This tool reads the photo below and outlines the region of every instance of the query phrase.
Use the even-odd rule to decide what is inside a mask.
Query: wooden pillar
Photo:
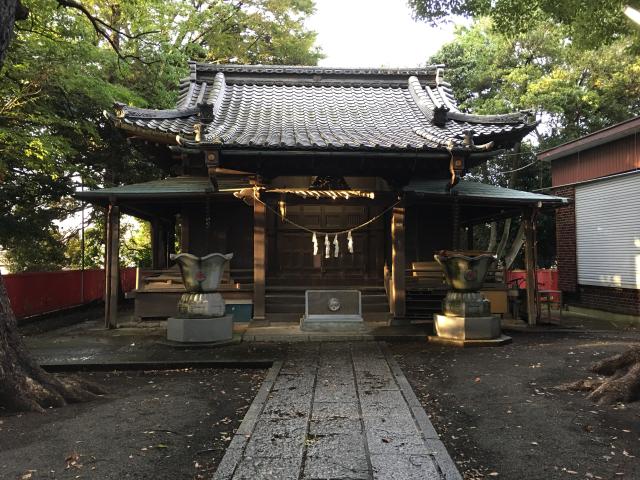
[[[105,274],[105,328],[117,328],[118,301],[120,273],[119,264],[119,248],[120,226],[120,211],[117,205],[110,204],[107,211],[107,219],[106,223],[107,233],[106,237]]]
[[[268,325],[265,314],[266,310],[265,288],[266,266],[266,207],[261,201],[254,200],[254,209],[253,254],[253,314],[252,323],[255,325]]]
[[[536,271],[537,266],[535,225],[536,213],[536,209],[525,210],[523,217],[525,238],[525,258],[527,301],[527,310],[528,324],[531,326],[536,325],[539,315]]]
[[[392,325],[406,324],[406,267],[405,244],[405,208],[402,206],[393,208],[391,220],[391,240],[392,246],[390,294],[390,308],[392,316],[391,321]]]
[[[168,226],[166,239],[167,237],[167,265],[170,265],[171,260],[170,258],[171,254],[176,254],[175,242],[176,244],[176,223],[174,218]]]
[[[460,241],[460,204],[455,197],[452,206],[452,250],[458,250]]]
[[[469,225],[466,230],[467,236],[467,249],[469,250],[473,250],[474,248],[474,227],[473,225]]]
[[[184,209],[180,216],[179,220],[180,222],[180,253],[191,253],[190,236],[190,226],[189,217]]]
[[[151,222],[151,237],[152,259],[152,269],[163,269],[167,268],[168,262],[168,244],[167,240],[168,238],[166,226],[160,220],[155,220]]]

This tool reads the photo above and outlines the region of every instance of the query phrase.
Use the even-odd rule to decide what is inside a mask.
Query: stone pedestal
[[[434,314],[434,323],[437,336],[430,336],[429,341],[460,346],[485,346],[500,345],[511,342],[511,338],[501,334],[501,319],[491,315],[490,303],[480,292],[471,292],[449,291],[443,302],[443,308],[444,314]]]
[[[167,339],[171,341],[182,342],[196,342],[200,343],[207,342],[218,342],[231,340],[233,335],[233,315],[226,315],[221,317],[199,318],[180,318],[172,317],[167,320]]]
[[[364,331],[364,324],[361,305],[361,292],[356,290],[307,290],[305,294],[305,315],[301,318],[300,325],[301,330],[308,331],[324,331],[328,332],[345,331]]]
[[[225,301],[220,293],[194,293],[190,292],[182,295],[178,303],[178,313],[181,318],[201,318],[220,317],[225,315]]]
[[[435,325],[435,329],[438,336],[460,340],[482,340],[493,339],[499,337],[501,333],[501,327],[500,318],[491,316],[475,317],[470,317],[434,314]]]

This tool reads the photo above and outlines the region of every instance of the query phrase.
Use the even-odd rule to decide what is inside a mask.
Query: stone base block
[[[233,335],[233,315],[226,315],[221,317],[201,318],[180,318],[170,317],[167,321],[167,339],[171,341],[182,342],[211,342],[226,341],[231,339]]]
[[[512,342],[512,338],[508,336],[502,335],[499,337],[494,339],[480,340],[463,340],[434,336],[429,336],[428,338],[429,342],[445,345],[461,347],[465,348],[468,347],[486,347],[506,345]]]
[[[327,332],[357,332],[365,330],[363,317],[359,315],[310,315],[308,316],[303,316],[300,321],[300,329],[304,331]]]
[[[434,316],[436,334],[440,337],[459,340],[486,340],[499,338],[501,334],[500,318],[492,316],[474,317],[467,317],[436,314]]]

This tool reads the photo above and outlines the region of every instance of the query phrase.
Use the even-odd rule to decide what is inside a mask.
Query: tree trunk
[[[17,330],[17,322],[12,310],[2,275],[0,275],[0,408],[13,411],[42,411],[46,408],[51,407],[62,406],[68,403],[88,401],[105,392],[98,385],[75,378],[62,379],[46,372],[33,360]]]
[[[627,403],[640,399],[640,346],[635,346],[622,353],[605,359],[592,365],[591,371],[606,378],[581,380],[559,387],[563,389],[578,391],[590,391],[588,398],[601,405],[610,405],[620,402]]]
[[[503,254],[507,244],[509,238],[512,220],[510,217],[505,220],[501,238],[496,250],[496,254],[498,259],[502,260],[504,256]]]
[[[20,0],[0,0],[0,69],[2,69],[8,48],[13,36],[14,24],[16,20],[23,20],[27,18],[28,10],[22,6]]]
[[[490,224],[490,235],[488,244],[487,249],[488,252],[492,252],[494,251],[496,247],[497,237],[497,231],[498,225],[495,221]]]
[[[0,273],[0,408],[15,411],[43,411],[48,407],[60,406],[70,403],[90,400],[105,392],[100,386],[77,378],[61,379],[44,371],[31,357],[17,331],[17,321],[12,310],[2,276]],[[19,0],[0,0],[0,69],[2,68],[13,34],[15,20],[25,20],[29,13]]]
[[[504,266],[505,270],[509,270],[514,262],[517,255],[524,243],[525,239],[524,220],[523,220],[520,225],[510,249],[506,254],[504,258]]]

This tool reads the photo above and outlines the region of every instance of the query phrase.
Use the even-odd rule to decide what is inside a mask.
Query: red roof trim
[[[538,160],[547,161],[551,161],[566,157],[575,153],[595,147],[603,144],[612,142],[640,131],[640,117],[634,117],[634,118],[600,130],[542,152],[537,155]]]

